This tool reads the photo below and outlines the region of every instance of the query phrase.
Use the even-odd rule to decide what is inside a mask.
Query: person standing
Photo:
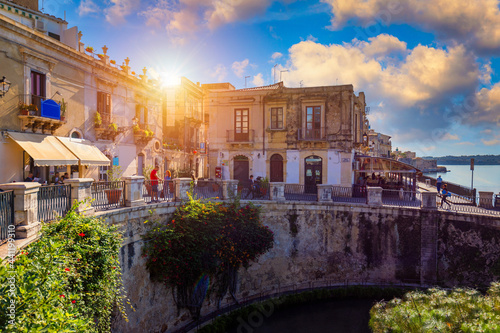
[[[249,195],[252,194],[252,199],[254,198],[255,182],[253,178],[253,175],[250,175],[248,182],[247,180],[248,191],[245,197],[245,199],[248,198]]]
[[[60,175],[59,172],[55,172],[54,176],[52,178],[51,183],[53,184],[57,184],[59,183],[59,179]]]
[[[436,182],[437,192],[440,193],[441,186],[442,184],[442,179],[440,174],[436,180]]]
[[[151,172],[150,177],[151,182],[152,194],[151,196],[152,202],[158,202],[158,178],[159,180],[157,173],[159,169],[159,166],[157,165],[156,164],[154,168]]]
[[[24,182],[32,182],[34,181],[33,177],[33,173],[31,172],[29,172],[28,177],[27,176],[24,180]]]
[[[165,172],[164,182],[163,187],[163,195],[166,200],[169,192],[169,188],[171,180],[171,172],[167,169]]]

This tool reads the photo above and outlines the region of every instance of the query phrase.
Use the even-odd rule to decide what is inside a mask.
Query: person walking
[[[255,182],[253,178],[253,175],[250,175],[248,182],[247,180],[248,191],[245,197],[245,199],[248,198],[249,195],[252,194],[252,199],[254,199]]]
[[[159,165],[155,165],[154,169],[151,171],[150,176],[152,192],[151,195],[151,202],[159,202],[158,195],[158,181],[159,179],[157,173],[159,169]]]
[[[440,193],[441,186],[442,184],[442,179],[440,174],[436,180],[436,182],[437,192]]]
[[[447,201],[447,197],[451,197],[451,193],[449,192],[447,188],[447,184],[443,184],[443,187],[441,195],[442,198],[440,207],[443,207],[443,203],[446,203],[448,206],[448,208],[451,208],[451,206],[450,202]]]

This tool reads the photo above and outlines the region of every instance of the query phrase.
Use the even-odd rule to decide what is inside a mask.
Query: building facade
[[[205,90],[205,106],[209,116],[208,141],[209,176],[214,179],[217,170],[222,170],[222,179],[237,179],[244,183],[250,175],[266,177],[272,182],[284,182],[312,187],[316,184],[331,184],[348,186],[352,185],[352,168],[355,149],[362,142],[366,124],[365,103],[364,93],[355,94],[352,85],[300,88],[286,88],[282,82],[270,86],[236,90],[229,84],[217,84],[201,85]]]
[[[376,132],[372,129],[370,129],[367,134],[368,138],[368,146],[370,151],[370,155],[377,157],[386,157],[390,158],[392,150],[392,144],[390,140],[391,136]]]
[[[10,83],[10,89],[0,100],[1,159],[6,162],[0,165],[0,182],[21,181],[31,172],[42,181],[49,180],[55,172],[67,172],[73,176],[106,179],[106,170],[110,164],[120,165],[124,175],[140,174],[144,165],[158,163],[163,166],[162,126],[163,112],[161,90],[145,75],[136,75],[131,70],[127,58],[120,67],[106,55],[107,47],[103,47],[102,54],[95,54],[91,48],[86,48],[80,41],[81,35],[76,27],[68,29],[65,21],[37,11],[37,1],[22,1],[23,5],[19,5],[15,2],[0,0],[0,76],[5,76]],[[74,149],[58,155],[56,151],[66,149],[65,140],[58,140],[64,147],[50,147],[59,144],[50,137],[72,139],[71,145],[82,144],[94,152],[94,156],[76,157]],[[40,156],[41,149],[48,156]],[[107,157],[107,161],[102,157],[103,153]]]

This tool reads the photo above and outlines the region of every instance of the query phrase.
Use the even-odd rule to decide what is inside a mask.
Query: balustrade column
[[[492,208],[493,206],[493,198],[494,192],[483,191],[479,191],[479,207],[488,208]]]
[[[80,203],[76,209],[76,212],[88,216],[95,214],[95,209],[91,205],[90,200],[92,199],[91,186],[94,180],[91,178],[72,178],[64,180],[65,184],[69,184],[71,187],[71,201],[73,205],[76,201]]]
[[[367,204],[371,206],[382,206],[382,195],[383,189],[380,187],[367,187]]]
[[[421,200],[422,198],[421,204],[421,208],[428,209],[437,209],[437,194],[438,194],[436,190],[434,190],[429,191],[422,191],[421,194]]]
[[[332,195],[333,189],[333,185],[325,184],[317,184],[317,201],[320,202],[333,202]]]
[[[277,201],[284,201],[285,199],[284,193],[285,183],[281,182],[273,182],[271,183],[270,184],[270,200]]]
[[[7,191],[12,189],[14,193],[14,219],[16,239],[28,238],[38,233],[41,228],[41,224],[38,219],[38,193],[41,185],[36,182],[17,182],[15,183],[1,184],[0,189]]]
[[[174,181],[175,187],[175,201],[177,201],[188,200],[188,196],[187,193],[190,189],[190,185],[192,180],[191,178],[176,178],[172,181]]]
[[[234,197],[237,194],[238,180],[223,180],[222,183],[223,189],[222,193],[224,201],[225,200],[230,199]]]
[[[146,204],[143,197],[143,192],[142,190],[144,185],[145,177],[141,176],[127,176],[122,178],[125,183],[125,207],[132,207],[141,206]]]

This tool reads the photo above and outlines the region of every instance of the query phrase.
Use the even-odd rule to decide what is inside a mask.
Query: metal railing
[[[437,195],[436,199],[437,201],[437,208],[445,210],[459,212],[480,214],[491,215],[500,215],[500,202],[497,202],[496,198],[489,198],[469,197],[457,195],[453,193],[449,193],[452,195],[446,197],[444,201],[442,194]]]
[[[47,222],[63,216],[68,212],[71,207],[71,185],[61,184],[63,185],[56,185],[40,186],[38,193],[38,220]]]
[[[399,190],[383,189],[382,194],[382,201],[384,205],[404,207],[421,207],[421,194],[417,191]]]
[[[298,140],[325,140],[326,138],[326,127],[322,127],[318,129],[311,129],[299,128],[298,131]]]
[[[194,196],[199,199],[222,199],[223,195],[222,187],[222,183],[217,181],[209,180],[197,180],[195,184],[193,191]]]
[[[366,203],[366,197],[360,196],[355,196],[354,193],[354,187],[352,186],[333,186],[332,195],[332,199],[334,202],[338,202],[361,203]],[[365,194],[366,196],[366,192],[364,192]]]
[[[317,201],[317,186],[315,185],[290,184],[285,184],[284,195],[286,200],[299,201]]]
[[[442,181],[443,184],[447,184],[448,190],[459,195],[468,197],[472,197],[476,196],[476,189],[472,189],[468,187],[446,181]],[[430,185],[435,186],[437,181],[435,178],[424,175],[420,176],[419,176],[417,180],[422,183],[426,183],[426,180],[429,180],[430,184]]]
[[[110,182],[100,181],[98,182],[94,182],[91,187],[92,200],[91,205],[96,211],[98,211],[117,208],[125,206],[124,193],[124,181],[118,181]]]
[[[240,192],[241,199],[246,200],[269,200],[270,198],[270,183],[262,184],[257,181],[256,181],[253,189],[247,184],[243,185]]]
[[[165,180],[159,180],[155,181],[149,180],[145,180],[142,187],[142,192],[143,198],[146,203],[152,203],[166,201],[175,201],[175,185],[173,180],[163,181]]]
[[[226,135],[226,142],[254,142],[255,140],[255,135],[254,130],[250,130],[249,129],[247,133],[238,133],[234,130],[227,130]]]
[[[8,235],[8,225],[14,225],[14,191],[5,191],[0,193],[0,245],[7,241]]]

